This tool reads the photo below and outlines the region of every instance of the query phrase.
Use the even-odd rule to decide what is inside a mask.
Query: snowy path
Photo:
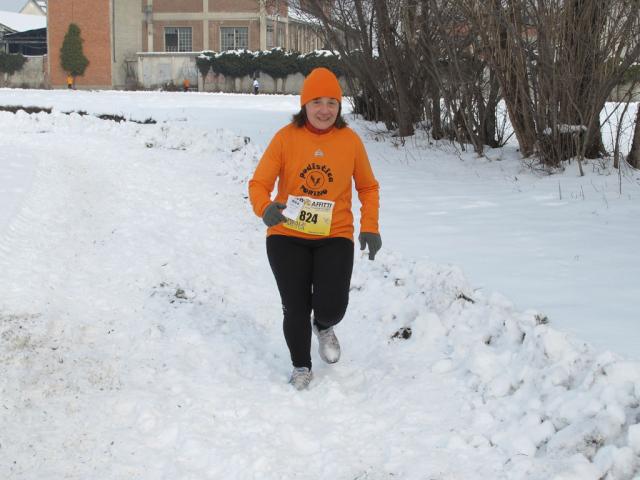
[[[11,341],[8,358],[13,382],[6,381],[11,416],[21,412],[30,428],[22,430],[21,421],[12,420],[16,431],[3,429],[3,452],[7,461],[32,449],[28,464],[14,464],[7,473],[29,477],[48,471],[53,478],[78,462],[90,469],[77,471],[79,478],[97,468],[115,478],[133,474],[159,478],[191,472],[195,478],[217,478],[224,472],[240,475],[254,469],[266,478],[290,478],[290,473],[309,471],[309,478],[351,471],[354,477],[370,469],[385,471],[386,433],[414,429],[415,417],[434,420],[450,400],[449,393],[429,396],[435,410],[424,413],[422,393],[404,398],[402,410],[389,400],[389,385],[383,385],[388,372],[373,368],[361,373],[361,358],[345,362],[332,377],[318,364],[316,385],[309,399],[298,395],[285,383],[289,365],[284,353],[270,273],[265,270],[262,236],[257,222],[248,222],[241,184],[232,182],[230,192],[220,191],[225,183],[210,184],[219,172],[213,158],[189,165],[188,154],[150,150],[129,138],[125,157],[115,135],[110,137],[63,133],[65,125],[53,127],[61,142],[79,145],[63,158],[45,155],[26,138],[21,151],[31,148],[33,157],[43,158],[33,190],[8,239],[3,242],[3,292],[12,318],[4,318],[3,337]],[[271,303],[268,322],[255,317],[266,302]],[[416,451],[411,435],[394,449]],[[57,121],[74,129],[83,120],[60,117]],[[391,377],[392,391],[407,373],[399,364],[397,378]],[[61,424],[72,421],[75,439]],[[95,130],[105,127],[103,122],[92,120]],[[232,211],[242,219],[234,225]],[[56,465],[56,457],[71,461]],[[373,356],[369,346],[363,357]],[[404,466],[390,464],[390,471]]]
[[[0,126],[25,133],[13,145],[28,157],[38,159],[37,175],[16,216],[0,240],[0,478],[137,479],[461,479],[504,478],[597,480],[608,472],[612,479],[628,479],[639,466],[640,436],[636,418],[640,396],[640,366],[593,353],[536,320],[534,312],[518,313],[501,297],[484,298],[469,287],[458,269],[408,261],[386,251],[373,263],[357,254],[349,314],[338,330],[345,351],[340,364],[328,367],[313,352],[315,379],[309,392],[295,392],[286,382],[290,367],[281,329],[277,294],[264,251],[264,231],[246,201],[246,180],[260,152],[227,131],[212,135],[177,124],[146,126],[105,122],[87,116],[0,114]],[[414,332],[408,341],[389,338],[403,326]]]

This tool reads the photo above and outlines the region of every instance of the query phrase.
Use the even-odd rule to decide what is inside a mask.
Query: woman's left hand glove
[[[361,232],[358,237],[360,244],[361,250],[365,250],[365,244],[368,248],[369,254],[369,260],[374,260],[377,253],[380,249],[382,245],[381,237],[380,234],[368,232]]]

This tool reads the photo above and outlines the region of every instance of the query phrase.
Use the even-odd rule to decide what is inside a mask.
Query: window
[[[266,29],[266,44],[268,49],[276,47],[280,47],[284,46],[284,42],[285,32],[284,24],[271,21],[268,21]]]
[[[165,27],[165,51],[170,52],[192,52],[192,27]]]
[[[273,23],[269,22],[267,25],[266,34],[266,45],[268,49],[273,48],[274,46],[274,27]]]
[[[248,49],[248,27],[221,27],[221,50],[223,51],[227,50]]]
[[[282,47],[286,46],[285,45],[285,30],[284,25],[280,25],[278,26],[277,35],[277,46]]]

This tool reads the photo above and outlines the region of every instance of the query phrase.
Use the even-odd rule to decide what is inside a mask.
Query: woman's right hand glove
[[[272,227],[277,225],[285,221],[287,219],[282,215],[281,211],[286,208],[286,205],[279,202],[273,202],[267,206],[263,213],[262,217],[263,221],[268,227]]]

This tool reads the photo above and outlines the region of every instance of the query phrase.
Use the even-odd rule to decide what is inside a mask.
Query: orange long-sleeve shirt
[[[279,234],[312,239],[331,237],[344,237],[353,240],[352,178],[361,203],[361,232],[378,233],[379,185],[373,173],[362,141],[354,131],[347,127],[341,129],[333,128],[330,132],[323,134],[312,133],[307,128],[289,124],[276,133],[262,157],[249,184],[249,196],[255,213],[260,217],[271,202],[271,193],[278,178],[278,189],[274,200],[286,204],[289,196],[304,197],[316,200],[328,200],[334,202],[329,235],[321,237],[290,229],[281,224],[268,229],[267,235]]]

